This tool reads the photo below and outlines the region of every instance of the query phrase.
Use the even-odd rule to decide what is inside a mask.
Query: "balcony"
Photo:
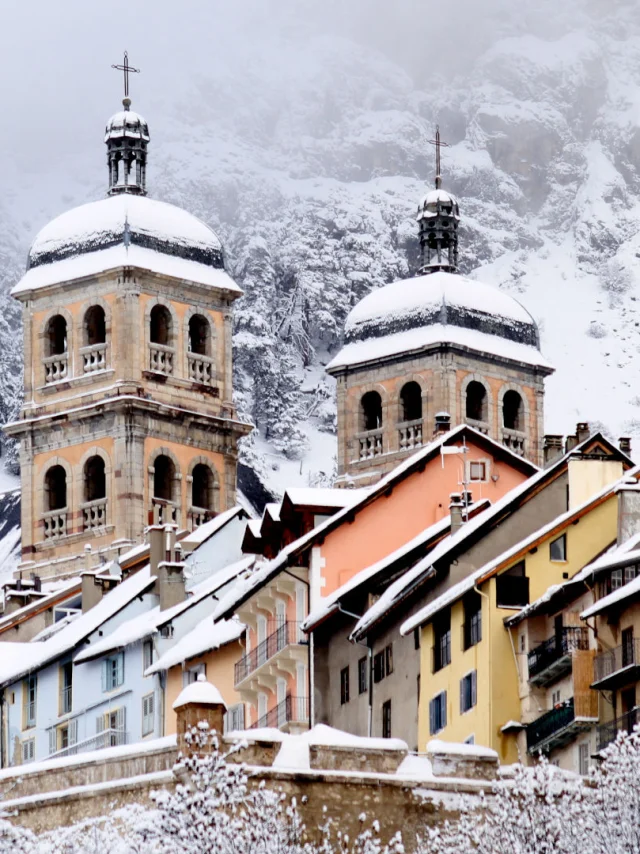
[[[466,417],[464,422],[479,432],[487,436],[489,432],[489,424],[485,421]]]
[[[553,636],[529,652],[528,657],[528,664],[529,682],[534,685],[542,686],[550,683],[571,670],[572,654],[573,650],[588,650],[588,629],[584,627],[567,627],[562,629],[561,634]]]
[[[529,577],[521,575],[510,575],[506,573],[496,578],[496,603],[498,607],[502,607],[516,609],[521,608],[529,604]]]
[[[612,690],[640,679],[640,639],[633,637],[630,641],[614,649],[601,653],[594,658],[594,680],[591,687],[601,690]]]
[[[216,382],[215,360],[205,355],[200,355],[189,352],[187,355],[188,363],[188,370],[190,379],[199,384],[214,386]]]
[[[62,508],[59,510],[49,511],[43,514],[42,518],[44,530],[44,540],[53,540],[58,539],[67,535],[67,508]]]
[[[619,732],[632,732],[634,728],[640,721],[640,709],[636,707],[631,710],[620,717],[601,725],[597,727],[597,748],[598,752],[602,750],[615,741]]]
[[[162,374],[169,376],[173,375],[174,369],[174,360],[175,352],[174,348],[164,345],[152,342],[149,346],[149,361],[150,371]]]
[[[83,361],[83,373],[91,373],[106,370],[106,355],[107,347],[106,343],[102,343],[80,348],[80,355]]]
[[[422,438],[422,419],[404,422],[398,425],[398,446],[400,451],[411,450],[421,447],[423,443]]]
[[[522,432],[505,428],[502,428],[502,444],[516,454],[520,456],[524,456],[525,452],[526,434]]]
[[[174,502],[159,498],[153,497],[152,502],[153,511],[152,516],[155,524],[168,524],[170,523],[179,524],[179,506]]]
[[[307,641],[300,628],[301,622],[287,621],[278,626],[271,634],[254,649],[241,658],[235,665],[234,682],[236,688],[251,676],[270,662],[277,655],[288,648],[293,649],[302,645],[307,646]]]
[[[528,753],[548,752],[567,743],[577,736],[580,732],[588,730],[596,723],[597,717],[584,717],[575,715],[574,698],[563,702],[528,725],[526,729]]]
[[[67,379],[68,375],[68,353],[56,355],[43,358],[43,363],[45,370],[45,384],[52,384]]]
[[[249,729],[266,727],[282,729],[292,724],[298,724],[308,728],[309,716],[309,703],[307,697],[295,697],[288,694],[285,699],[255,722]]]
[[[103,731],[82,741],[65,747],[49,755],[48,759],[57,758],[61,758],[94,750],[99,750],[108,747],[112,747],[124,745],[130,743],[129,733],[125,732],[124,730],[111,728]]]
[[[86,502],[80,505],[83,516],[83,527],[84,531],[91,531],[105,527],[107,523],[106,515],[107,505],[107,498],[102,498],[90,502]]]
[[[215,512],[207,509],[191,506],[188,512],[188,526],[190,531],[191,531],[213,518],[216,514]]]
[[[383,433],[382,429],[376,429],[357,434],[358,448],[358,461],[367,460],[383,454]]]

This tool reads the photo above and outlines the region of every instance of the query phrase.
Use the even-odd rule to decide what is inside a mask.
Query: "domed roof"
[[[459,210],[459,204],[456,196],[442,189],[434,189],[429,192],[423,197],[418,206],[417,220],[419,220],[424,217],[436,216],[439,208],[452,214],[458,221],[460,217]]]
[[[38,233],[30,249],[27,266],[29,270],[40,266],[119,245],[144,247],[166,255],[182,258],[217,268],[223,268],[222,247],[217,235],[203,222],[188,212],[166,203],[139,196],[123,193],[75,208],[55,218]]]
[[[372,292],[357,304],[348,315],[345,327],[345,346],[327,368],[335,369],[446,343],[550,368],[539,351],[539,332],[534,319],[518,300],[498,289],[456,274],[440,271],[392,283]]]
[[[123,110],[116,113],[108,120],[105,131],[105,143],[110,139],[125,137],[142,139],[148,142],[150,139],[148,125],[145,119],[139,114],[130,110]]]

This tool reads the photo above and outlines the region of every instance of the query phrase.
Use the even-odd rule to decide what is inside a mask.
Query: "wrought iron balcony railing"
[[[545,641],[528,653],[528,671],[530,681],[540,681],[541,676],[547,671],[557,669],[562,659],[570,655],[573,650],[588,650],[589,646],[588,631],[587,627],[564,627],[561,632]]]
[[[526,730],[528,751],[533,751],[544,746],[553,735],[568,727],[574,720],[574,701],[572,697],[543,715],[528,725]]]
[[[285,699],[264,715],[259,718],[250,728],[280,728],[289,723],[308,723],[309,719],[309,707],[308,698],[304,697],[297,697],[288,695]]]
[[[633,732],[634,728],[640,721],[640,709],[636,707],[619,717],[613,720],[597,726],[597,750],[600,751],[616,740],[617,736],[619,732]]]
[[[287,621],[278,626],[255,648],[241,658],[235,665],[235,677],[234,681],[236,686],[246,679],[249,675],[268,661],[276,654],[292,644],[306,644],[307,640],[300,628],[301,623],[293,621]]]
[[[612,687],[616,684],[623,684],[625,675],[631,676],[635,673],[635,669],[640,667],[640,638],[631,638],[630,640],[615,648],[599,654],[594,659],[594,684],[601,688]]]

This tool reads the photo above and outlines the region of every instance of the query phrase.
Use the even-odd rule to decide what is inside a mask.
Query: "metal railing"
[[[307,640],[300,628],[301,623],[294,621],[285,621],[269,634],[266,639],[245,655],[235,664],[234,681],[236,686],[249,676],[252,672],[263,665],[279,652],[289,645],[294,644],[306,644]]]
[[[574,708],[574,701],[572,697],[571,699],[563,702],[528,725],[526,729],[527,743],[527,748],[531,751],[538,745],[544,742],[552,735],[568,726],[575,719]]]
[[[175,348],[156,343],[149,343],[149,360],[150,370],[154,372],[166,375],[172,375],[174,371],[174,364]]]
[[[602,724],[597,727],[597,750],[600,751],[610,744],[615,741],[619,732],[625,732],[629,733],[633,732],[634,728],[640,721],[639,713],[640,709],[637,706],[623,715],[609,722]]]
[[[601,653],[594,658],[594,682],[598,682],[612,676],[618,672],[633,665],[640,665],[640,638],[633,638],[629,642],[608,651]]]
[[[558,635],[553,636],[536,647],[528,653],[528,667],[529,679],[545,670],[555,662],[566,655],[570,654],[572,650],[589,650],[588,629],[585,627],[564,627]]]
[[[60,689],[60,700],[59,704],[60,708],[60,714],[62,715],[70,713],[72,709],[72,686],[70,685]]]
[[[110,747],[123,745],[129,743],[129,734],[123,730],[117,729],[108,729],[84,740],[68,746],[49,755],[46,759],[59,758],[74,755],[81,753]]]
[[[44,530],[44,540],[56,539],[67,535],[67,508],[61,508],[60,510],[48,511],[42,515]]]
[[[357,435],[357,439],[359,444],[358,459],[361,460],[369,459],[383,454],[383,431],[381,427],[380,429],[372,430]]]
[[[106,526],[107,498],[103,498],[81,504],[81,508],[83,516],[83,527],[85,531],[97,529]]]
[[[216,380],[215,363],[214,359],[205,355],[201,355],[190,352],[187,354],[188,366],[188,371],[190,379],[199,384],[211,385],[215,385]]]
[[[81,348],[80,352],[83,362],[83,373],[91,373],[104,370],[106,369],[106,355],[107,347],[106,343],[99,343]]]
[[[62,354],[46,357],[42,359],[45,370],[45,384],[52,384],[63,380],[68,377],[68,353],[62,353]]]
[[[422,419],[406,422],[398,424],[398,433],[399,447],[400,451],[418,448],[422,446]]]
[[[287,695],[287,697],[276,706],[258,719],[250,728],[280,728],[289,723],[308,723],[309,719],[309,703],[307,697],[298,697]]]

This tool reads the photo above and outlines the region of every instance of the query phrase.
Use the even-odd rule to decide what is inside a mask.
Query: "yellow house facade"
[[[418,748],[423,751],[432,737],[455,742],[472,742],[496,749],[502,762],[513,762],[519,759],[516,733],[522,729],[517,640],[504,625],[504,619],[542,596],[550,586],[560,584],[577,572],[616,540],[617,500],[612,484],[583,505],[569,511],[516,545],[503,555],[474,572],[402,624],[402,634],[420,631],[421,662]]]

